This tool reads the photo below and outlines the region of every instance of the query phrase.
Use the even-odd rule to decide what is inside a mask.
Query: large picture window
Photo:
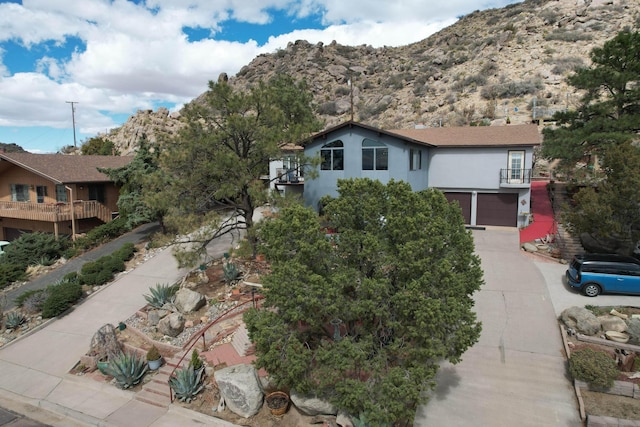
[[[327,144],[323,145],[321,149],[321,170],[344,170],[344,146],[342,141],[338,140]]]
[[[11,184],[11,200],[19,202],[29,202],[29,186],[24,184]]]
[[[362,143],[362,170],[388,170],[388,149],[385,144],[371,139],[365,138]]]

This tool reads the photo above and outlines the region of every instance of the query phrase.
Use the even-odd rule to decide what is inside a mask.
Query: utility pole
[[[349,68],[349,77],[348,82],[350,93],[350,118],[352,122],[354,119],[354,115],[353,94],[353,73]]]
[[[73,101],[67,101],[65,102],[71,104],[72,118],[73,129],[74,143],[74,148],[77,148],[76,138],[75,119],[75,109],[74,104],[77,104],[77,102]]]

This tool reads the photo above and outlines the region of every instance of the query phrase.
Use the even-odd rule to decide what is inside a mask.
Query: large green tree
[[[640,238],[640,149],[634,145],[626,143],[608,149],[603,160],[603,167],[606,177],[596,188],[590,186],[582,189],[574,196],[574,207],[566,211],[563,217],[572,232],[576,235],[586,233],[596,240],[598,246],[609,251],[630,255]]]
[[[590,55],[592,62],[591,67],[579,69],[568,78],[568,83],[584,93],[577,109],[558,113],[554,117],[559,125],[555,128],[546,128],[544,132],[543,155],[549,158],[561,159],[565,167],[571,169],[575,168],[577,162],[590,163],[610,147],[626,142],[634,138],[640,129],[640,32],[623,31],[600,47],[593,49]]]
[[[338,181],[338,197],[327,202],[324,218],[299,205],[291,205],[281,210],[276,218],[264,220],[259,227],[260,249],[271,263],[271,274],[264,278],[265,294],[264,309],[249,311],[245,317],[250,336],[256,345],[256,366],[267,370],[278,386],[291,388],[300,393],[320,395],[354,416],[364,417],[375,425],[413,419],[418,405],[426,400],[425,391],[433,386],[433,379],[442,360],[459,362],[463,353],[478,340],[481,328],[474,312],[472,295],[482,284],[482,273],[470,233],[466,230],[460,209],[449,204],[440,191],[413,192],[407,183],[392,181],[386,185],[369,179]],[[336,229],[339,233],[331,240],[325,234],[325,227]]]
[[[132,161],[127,165],[120,168],[100,170],[109,176],[120,189],[120,195],[118,199],[118,206],[120,214],[127,219],[128,225],[132,227],[139,224],[158,220],[164,229],[164,216],[168,210],[168,205],[158,205],[155,200],[159,190],[165,187],[170,176],[160,169],[159,160],[160,148],[143,137],[139,142],[137,151]]]
[[[247,90],[235,88],[224,79],[209,83],[209,89],[201,99],[186,106],[182,112],[186,125],[175,139],[166,145],[161,157],[162,168],[169,174],[167,185],[156,194],[156,203],[170,207],[164,220],[181,234],[189,233],[190,251],[177,253],[179,261],[185,265],[195,262],[209,242],[220,235],[239,229],[248,230],[248,237],[251,243],[255,242],[252,232],[254,210],[267,201],[267,188],[262,178],[268,174],[269,161],[280,156],[283,146],[298,142],[321,127],[312,110],[312,97],[304,82],[296,82],[288,76],[280,75],[267,82],[261,82]]]

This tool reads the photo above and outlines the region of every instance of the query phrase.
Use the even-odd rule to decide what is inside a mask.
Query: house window
[[[344,170],[344,149],[343,142],[339,140],[323,145],[321,149],[321,170]]]
[[[29,202],[29,186],[24,184],[11,184],[11,200],[19,202]]]
[[[68,202],[66,189],[64,185],[56,185],[56,201],[60,203],[66,203]]]
[[[88,187],[88,199],[97,201],[101,203],[105,203],[105,190],[104,185],[100,184],[90,184]]]
[[[47,187],[45,186],[36,186],[37,203],[44,203],[47,196]]]
[[[388,170],[388,149],[385,144],[371,139],[365,138],[362,143],[362,170]]]
[[[418,170],[422,169],[422,150],[414,149],[410,149],[410,170]]]
[[[523,183],[524,165],[525,151],[508,151],[508,183]]]

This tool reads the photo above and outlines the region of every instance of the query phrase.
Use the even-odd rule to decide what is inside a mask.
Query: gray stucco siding
[[[428,164],[428,151],[426,147],[415,144],[410,144],[400,139],[359,128],[351,129],[340,129],[324,138],[313,141],[305,147],[305,156],[318,157],[323,146],[334,141],[339,140],[343,142],[344,164],[344,170],[321,170],[320,166],[315,167],[318,177],[314,179],[305,179],[304,201],[307,205],[317,209],[320,198],[326,195],[337,196],[336,188],[338,179],[361,178],[370,178],[386,183],[393,179],[408,182],[414,191],[427,188],[428,184],[427,168]],[[365,138],[371,139],[385,144],[388,150],[388,170],[362,170],[362,143]],[[422,150],[422,170],[409,171],[409,154],[411,148]],[[308,172],[305,176],[309,176]]]
[[[445,189],[471,189],[498,190],[500,186],[500,169],[508,169],[508,159],[509,151],[525,151],[524,169],[531,169],[532,159],[532,148],[513,147],[515,148],[443,148],[432,149],[428,168],[429,174],[428,181],[430,186]]]

